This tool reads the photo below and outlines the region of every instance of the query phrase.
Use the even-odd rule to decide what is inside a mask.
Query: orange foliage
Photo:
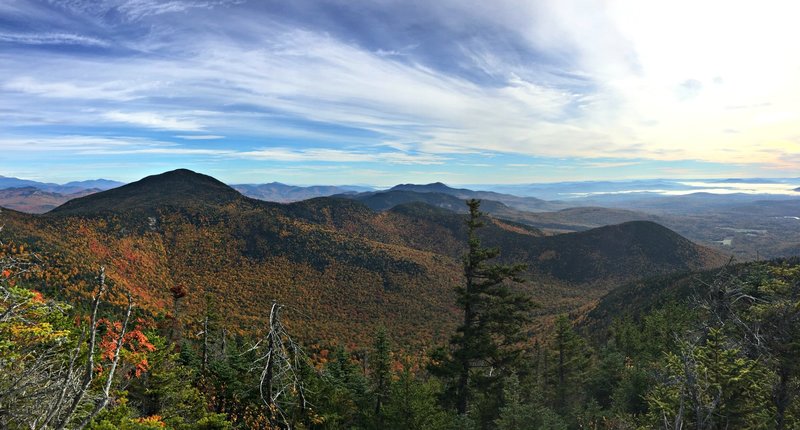
[[[163,418],[158,415],[153,415],[148,417],[136,418],[134,421],[140,424],[143,424],[152,427],[152,426],[161,427],[166,427],[166,423],[163,422]]]
[[[147,354],[156,350],[156,348],[142,331],[145,326],[142,320],[137,320],[137,326],[126,332],[122,339],[122,348],[121,353],[124,353],[125,360],[132,368],[128,373],[128,377],[139,377],[143,373],[147,371],[149,366]],[[98,326],[104,326],[105,332],[98,345],[102,359],[112,361],[115,357],[115,353],[119,337],[122,330],[122,322],[118,321],[113,322],[107,319],[102,319],[98,321]]]

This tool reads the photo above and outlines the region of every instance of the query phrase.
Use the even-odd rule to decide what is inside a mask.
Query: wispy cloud
[[[53,4],[69,10],[82,12],[84,14],[101,18],[105,18],[109,16],[121,15],[126,21],[138,21],[150,17],[174,13],[188,12],[196,9],[207,10],[222,6],[243,3],[243,0],[71,0],[67,2],[56,0],[48,0]]]
[[[24,44],[29,45],[80,45],[101,47],[105,47],[109,46],[109,42],[93,37],[69,33],[0,33],[0,43]]]
[[[186,140],[218,140],[226,138],[224,137],[226,136],[216,135],[176,135],[174,137]]]
[[[171,117],[151,112],[126,112],[112,111],[102,114],[103,117],[111,121],[125,123],[139,126],[163,130],[194,131],[199,131],[203,129],[203,126],[197,123],[195,119]]]
[[[81,155],[121,155],[142,154],[165,155],[204,155],[249,160],[290,162],[359,163],[376,163],[430,165],[438,165],[446,162],[447,158],[438,155],[397,151],[372,152],[361,150],[355,150],[320,148],[310,148],[300,149],[284,147],[261,148],[246,151],[223,147],[211,147],[197,148],[173,142],[154,140],[145,138],[122,136],[110,136],[106,137],[75,135],[66,136],[27,138],[0,138],[0,148],[12,153],[21,151],[41,153],[66,152]]]
[[[54,81],[46,82],[24,76],[11,79],[6,82],[2,83],[2,89],[11,92],[20,92],[26,94],[49,98],[86,99],[92,99],[118,101],[128,101],[138,98],[137,93],[142,94],[147,91],[153,91],[158,84],[149,83],[147,84],[131,82],[109,81],[97,83],[77,83],[66,81]]]
[[[107,137],[86,135],[65,135],[54,137],[0,137],[0,149],[11,152],[33,152],[37,153],[48,152],[77,152],[84,153],[94,151],[106,151],[140,149],[167,148],[176,147],[173,143],[142,138],[119,136],[111,136]]]
[[[258,160],[304,162],[313,161],[355,163],[365,163],[374,162],[396,164],[420,164],[424,165],[443,164],[448,158],[430,154],[415,154],[400,152],[370,152],[355,150],[348,150],[317,148],[298,149],[286,148],[265,148],[252,151],[239,152],[231,155],[238,157]]]

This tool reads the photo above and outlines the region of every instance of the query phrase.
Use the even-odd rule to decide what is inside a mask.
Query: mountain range
[[[98,190],[105,190],[117,187],[125,183],[104,179],[100,179],[80,181],[74,181],[63,184],[47,183],[10,177],[0,176],[0,189],[32,187],[44,191],[61,194],[72,194],[91,189]]]
[[[378,190],[357,186],[322,186],[300,187],[278,183],[239,185],[230,186],[244,195],[262,200],[286,203],[333,195],[337,197],[358,200],[374,210],[385,211],[401,204],[419,202],[457,212],[465,212],[464,199],[475,198],[483,200],[483,210],[496,218],[532,226],[550,234],[574,232],[630,221],[653,221],[674,230],[693,241],[735,256],[742,261],[797,255],[800,241],[800,198],[787,194],[768,194],[696,192],[684,195],[667,195],[645,190],[649,187],[677,190],[702,190],[703,183],[675,180],[601,181],[505,186],[496,188],[522,193],[534,191],[543,195],[565,196],[575,194],[582,190],[585,197],[546,201],[535,197],[525,197],[493,191],[477,191],[464,188],[453,188],[439,182],[425,185],[401,184],[386,190]],[[38,190],[0,189],[0,206],[31,213],[43,213],[73,198],[98,191],[81,187],[94,185],[108,187],[120,184],[104,180],[68,183],[63,185],[38,183]],[[727,179],[706,181],[716,187],[785,187],[798,179]],[[0,183],[22,185],[32,182],[4,177]],[[52,190],[73,191],[79,189],[76,193],[62,194]]]
[[[277,300],[296,310],[290,319],[305,340],[365,344],[367,328],[390,323],[403,345],[424,345],[450,331],[457,321],[453,290],[461,281],[461,258],[466,246],[465,215],[421,202],[406,202],[378,212],[358,200],[335,197],[316,198],[287,205],[248,198],[216,179],[186,170],[176,170],[70,201],[42,216],[4,210],[5,238],[42,254],[50,271],[39,279],[41,290],[61,296],[85,296],[93,271],[104,265],[109,280],[130,290],[144,309],[159,315],[171,309],[170,287],[183,284],[189,291],[180,315],[189,325],[212,306],[225,316],[231,330],[258,331],[272,301]],[[643,276],[704,269],[724,264],[728,256],[694,243],[651,221],[630,222],[574,233],[547,235],[534,227],[490,216],[480,234],[486,244],[502,249],[501,261],[526,263],[528,282],[517,287],[531,293],[540,306],[539,317],[585,307],[617,285]],[[53,279],[70,279],[73,290],[60,290]]]
[[[64,184],[46,183],[36,181],[0,176],[0,207],[17,210],[29,213],[44,213],[74,198],[118,187],[125,184],[122,182],[101,179],[69,182]],[[230,186],[246,196],[262,200],[285,203],[339,194],[365,192],[372,191],[372,188],[363,186],[296,186],[288,185],[277,182],[262,184],[237,184]]]
[[[85,189],[68,194],[46,191],[30,186],[23,187],[0,189],[0,206],[29,213],[43,213],[51,210],[65,203],[70,200],[90,194],[101,191],[100,189],[94,188]]]
[[[267,201],[286,203],[310,199],[310,198],[332,196],[330,195],[372,191],[372,188],[360,186],[306,186],[308,187],[288,185],[277,182],[273,182],[265,184],[237,184],[231,186],[236,190],[249,197]]]

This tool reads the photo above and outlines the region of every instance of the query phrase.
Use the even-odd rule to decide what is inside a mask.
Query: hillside
[[[538,271],[568,282],[596,282],[612,280],[618,281],[634,279],[640,277],[645,273],[647,277],[673,272],[697,270],[722,265],[727,261],[727,257],[708,248],[698,246],[674,232],[656,223],[647,221],[634,221],[621,224],[602,227],[581,232],[543,237],[537,240],[529,250],[529,261]],[[536,262],[530,260],[532,256]]]
[[[132,291],[144,307],[159,315],[171,308],[170,287],[181,284],[188,288],[182,318],[193,322],[206,311],[209,301],[224,315],[232,330],[251,331],[261,326],[268,310],[264,304],[278,300],[298,311],[291,318],[301,336],[312,342],[352,342],[364,345],[371,327],[381,324],[392,325],[393,335],[405,345],[422,345],[441,338],[456,322],[453,288],[461,281],[460,258],[465,246],[464,215],[420,203],[403,204],[379,213],[357,201],[337,198],[319,198],[286,205],[249,199],[209,176],[179,170],[149,177],[122,187],[76,199],[44,215],[4,214],[4,235],[45,255],[54,273],[41,280],[41,290],[66,296],[85,294],[90,273],[105,264],[110,279]],[[541,314],[574,309],[603,294],[615,282],[637,279],[643,273],[654,274],[715,266],[725,258],[653,223],[631,223],[578,233],[544,237],[536,228],[491,218],[481,235],[487,245],[500,247],[503,260],[528,263],[531,282],[524,286],[542,306]],[[61,290],[53,278],[72,281],[70,290]]]
[[[339,197],[355,199],[368,207],[376,211],[383,211],[391,209],[396,206],[413,202],[417,202],[459,213],[467,213],[465,202],[466,198],[458,197],[449,193],[433,192],[424,192],[396,189],[386,191],[374,192],[345,195]],[[481,210],[487,213],[494,213],[502,211],[508,211],[510,208],[504,204],[496,201],[488,200],[482,200]]]
[[[710,286],[726,284],[746,288],[744,285],[763,279],[772,268],[796,267],[800,263],[800,259],[793,257],[757,262],[737,263],[731,262],[720,268],[684,273],[676,273],[648,278],[625,283],[610,291],[593,305],[589,311],[581,317],[584,328],[593,336],[600,338],[608,335],[608,330],[615,319],[631,318],[637,320],[650,313],[674,304],[696,306],[698,300],[706,299]],[[755,290],[750,291],[740,290],[738,292],[752,295],[763,294],[769,290],[759,291]]]

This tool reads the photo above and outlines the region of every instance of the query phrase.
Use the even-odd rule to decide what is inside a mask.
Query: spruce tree
[[[464,285],[457,288],[458,303],[463,313],[463,320],[451,342],[451,353],[447,356],[433,357],[441,363],[432,370],[447,379],[453,381],[447,394],[455,399],[455,409],[459,415],[466,415],[473,390],[487,392],[498,388],[500,380],[520,361],[526,336],[525,327],[530,320],[531,301],[527,296],[514,292],[509,286],[508,280],[522,281],[518,278],[525,265],[489,264],[489,260],[499,256],[499,249],[483,247],[476,231],[485,225],[479,210],[480,201],[472,199],[467,202],[469,213],[467,221],[468,251],[463,260],[464,276]]]
[[[585,340],[576,333],[569,318],[565,315],[561,315],[556,319],[553,337],[551,341],[552,367],[549,377],[552,392],[555,397],[553,402],[556,410],[560,413],[566,413],[569,407],[579,403],[577,397],[581,395],[587,372],[589,368],[591,352]]]
[[[375,428],[384,428],[384,408],[389,396],[391,377],[391,350],[385,327],[382,326],[376,331],[373,348],[374,352],[371,360],[372,368],[370,376],[375,405],[374,408],[374,418]]]

